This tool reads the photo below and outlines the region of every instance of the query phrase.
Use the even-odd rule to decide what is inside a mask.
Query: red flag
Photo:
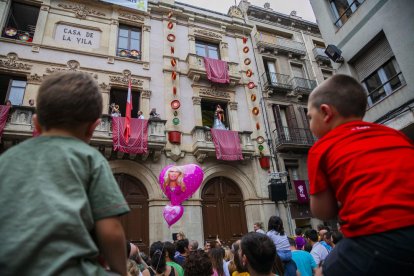
[[[131,84],[131,79],[129,79],[128,86],[128,91],[126,107],[125,124],[124,137],[127,144],[129,140],[131,131],[130,129],[131,123],[131,110],[133,109],[132,104]]]

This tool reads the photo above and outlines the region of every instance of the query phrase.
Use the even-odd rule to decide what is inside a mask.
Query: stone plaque
[[[100,40],[101,32],[99,31],[93,30],[77,27],[61,24],[59,24],[56,29],[55,40],[63,43],[77,47],[81,47],[95,49],[100,47]]]

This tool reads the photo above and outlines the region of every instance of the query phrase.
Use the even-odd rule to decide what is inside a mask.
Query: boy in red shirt
[[[308,114],[311,130],[316,137],[320,138],[309,151],[308,166],[311,200],[311,211],[318,219],[327,220],[339,216],[342,231],[346,239],[342,240],[329,255],[323,266],[323,275],[392,275],[406,275],[414,272],[414,146],[412,141],[398,131],[378,124],[363,122],[367,103],[367,95],[358,81],[349,76],[337,74],[325,81],[310,94],[308,105]]]

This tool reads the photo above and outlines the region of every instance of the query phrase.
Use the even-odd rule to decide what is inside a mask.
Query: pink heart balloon
[[[166,205],[163,210],[163,214],[164,218],[167,223],[169,227],[178,221],[182,216],[184,211],[184,207],[180,205],[175,206],[167,205]]]
[[[197,190],[200,186],[203,180],[204,174],[203,170],[198,165],[192,164],[186,164],[188,165],[180,166],[169,165],[164,167],[159,176],[160,187],[164,193],[170,200],[172,205],[180,205],[184,201],[191,197]]]

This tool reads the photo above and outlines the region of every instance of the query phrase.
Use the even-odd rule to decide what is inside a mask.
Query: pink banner
[[[303,180],[293,180],[297,196],[298,203],[308,203],[309,201],[309,197],[306,186],[306,182]]]
[[[7,121],[10,108],[10,106],[2,105],[0,105],[0,142],[1,140],[2,134]]]
[[[228,83],[230,82],[228,69],[228,65],[226,61],[218,60],[205,57],[204,56],[204,60],[207,77],[210,81],[217,83]]]
[[[147,153],[148,141],[148,120],[139,119],[131,118],[130,126],[131,130],[130,137],[128,143],[126,141],[124,136],[125,122],[125,117],[112,117],[113,144],[114,150],[124,152],[126,153],[141,154]]]
[[[243,158],[240,141],[238,132],[236,131],[225,130],[217,129],[211,129],[212,136],[214,144],[215,144],[216,156],[218,160],[224,160],[228,161],[243,160]]]

